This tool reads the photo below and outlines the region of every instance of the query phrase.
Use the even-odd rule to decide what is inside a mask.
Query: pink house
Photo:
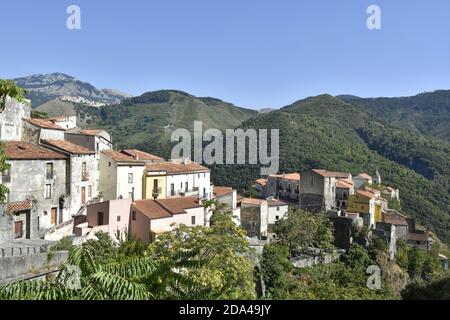
[[[178,198],[160,199],[154,200],[148,199],[135,201],[131,206],[131,213],[129,229],[131,235],[147,243],[154,241],[159,233],[170,231],[177,225],[183,224],[187,226],[193,226],[204,225],[204,207],[196,197],[176,197]]]
[[[113,240],[118,240],[116,236],[119,230],[122,238],[128,230],[130,219],[130,207],[132,202],[131,199],[121,199],[119,200],[112,200],[88,205],[86,218],[85,222],[75,226],[74,231],[75,235],[80,236],[85,236],[89,239],[94,237],[96,232],[101,231],[108,233]]]

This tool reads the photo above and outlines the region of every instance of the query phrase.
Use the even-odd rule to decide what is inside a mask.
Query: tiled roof
[[[192,197],[179,197],[175,198],[164,199],[154,200],[150,199],[134,201],[133,207],[151,219],[155,219],[168,218],[174,215],[178,214],[182,214],[187,209],[203,207],[196,198]]]
[[[32,209],[32,201],[26,200],[28,201],[13,202],[7,203],[6,206],[5,211],[6,209],[6,213],[10,214],[13,213]]]
[[[226,187],[218,186],[214,186],[213,189],[213,194],[215,197],[219,197],[233,192],[235,190],[231,187]]]
[[[429,234],[425,232],[426,233],[419,233],[415,232],[413,233],[408,233],[408,240],[413,241],[417,241],[428,242],[429,240]]]
[[[284,174],[270,175],[269,177],[281,178],[284,179],[291,180],[295,180],[299,181],[301,177],[300,174],[301,173],[286,173],[288,174]]]
[[[145,163],[136,160],[132,157],[122,153],[118,151],[112,150],[103,150],[102,153],[103,154],[111,158],[112,159],[117,162],[127,163],[132,164],[142,165]]]
[[[336,187],[339,188],[351,189],[354,186],[352,181],[349,179],[339,179],[336,183]]]
[[[77,145],[66,140],[41,140],[42,143],[49,146],[54,147],[66,152],[73,154],[95,154],[95,151],[90,150],[84,147]]]
[[[126,155],[130,156],[137,160],[163,160],[163,158],[156,156],[146,152],[135,149],[129,149],[120,151]]]
[[[84,129],[86,130],[81,130],[80,133],[84,135],[87,135],[96,136],[105,130],[99,129]]]
[[[395,214],[389,213],[385,213],[383,216],[383,221],[390,224],[397,225],[407,226],[408,224],[405,218],[401,216]]]
[[[354,178],[357,178],[367,180],[372,180],[372,177],[366,173],[362,173],[358,175]]]
[[[329,171],[320,169],[313,169],[312,171],[324,177],[328,177],[343,178],[348,178],[350,175],[350,173],[336,172]]]
[[[175,198],[162,199],[154,200],[157,202],[172,214],[181,214],[187,209],[202,207],[204,206],[202,205],[201,205],[196,197],[177,197]]]
[[[358,190],[357,193],[358,194],[371,199],[377,198],[375,194],[369,191],[363,190]]]
[[[280,200],[276,199],[268,199],[267,202],[269,207],[274,206],[287,206],[288,204]]]
[[[155,163],[150,163],[146,164],[147,171],[159,172],[162,171],[166,172],[169,174],[194,173],[192,172],[209,172],[209,169],[201,165],[194,162],[190,162],[185,164],[181,163],[171,162],[159,162]]]
[[[6,157],[11,160],[30,160],[53,159],[66,159],[66,156],[49,149],[28,142],[22,141],[8,141],[3,143]]]
[[[257,178],[256,183],[264,187],[265,186],[267,185],[267,179],[260,178],[262,179],[258,179]]]
[[[252,205],[256,205],[259,206],[266,200],[260,199],[246,198],[242,198],[241,201],[242,204]]]
[[[41,128],[58,130],[65,131],[65,129],[56,124],[52,121],[47,119],[39,119],[34,118],[30,119],[23,119],[27,122],[31,124]]]

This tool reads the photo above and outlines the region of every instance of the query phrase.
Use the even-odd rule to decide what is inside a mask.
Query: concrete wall
[[[204,210],[203,206],[198,208],[186,209],[184,214],[176,214],[169,218],[157,219],[150,221],[150,229],[152,232],[159,233],[173,230],[175,226],[183,224],[190,227],[195,226],[204,226]],[[195,222],[193,225],[191,218],[195,216]]]
[[[42,253],[20,256],[6,257],[0,258],[0,285],[23,280],[39,276],[47,273],[57,271],[61,264],[65,263],[68,257],[68,251],[57,251],[59,252],[46,253]]]
[[[51,140],[64,140],[64,131],[62,130],[57,130],[41,128],[40,131],[40,139]]]
[[[67,221],[71,217],[67,210],[60,210],[59,205],[59,198],[66,195],[66,160],[10,160],[6,162],[11,163],[11,182],[4,184],[10,189],[9,198],[9,202],[15,202],[27,200],[29,198],[34,198],[37,202],[37,214],[32,216],[32,223],[37,225],[37,220],[39,216],[39,222],[40,230],[44,230],[52,226],[51,221],[51,208],[57,208],[58,214],[57,224],[60,220],[60,215],[63,216],[62,222]],[[52,179],[46,179],[46,169],[47,163],[52,163],[54,172]],[[48,183],[51,185],[52,194],[50,198],[45,198],[45,187]]]
[[[29,119],[31,107],[30,103],[24,103],[22,104],[13,99],[7,97],[5,109],[0,113],[0,141],[20,141],[22,136],[23,124],[22,118]]]

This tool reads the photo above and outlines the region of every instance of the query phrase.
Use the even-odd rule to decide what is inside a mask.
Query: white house
[[[118,151],[110,150],[103,150],[100,154],[100,191],[102,200],[127,199],[138,200],[142,199],[143,191],[142,186],[144,170],[145,166],[145,162],[136,160],[132,157],[126,155]]]
[[[286,217],[286,216],[288,212],[288,204],[282,201],[275,199],[267,199],[268,211],[268,229],[267,233],[269,239],[275,238],[276,236],[274,229],[276,222]]]
[[[89,202],[98,197],[96,184],[97,182],[92,173],[94,173],[96,169],[96,165],[95,152],[81,146],[72,143],[66,140],[41,140],[41,144],[46,147],[61,153],[67,156],[69,160],[67,169],[69,182],[69,188],[68,193],[70,196],[69,203],[65,203],[65,207],[67,207],[71,215],[75,215]]]
[[[77,127],[77,116],[75,115],[62,115],[60,116],[55,117],[48,119],[51,121],[55,124],[67,130],[68,129],[72,129]]]

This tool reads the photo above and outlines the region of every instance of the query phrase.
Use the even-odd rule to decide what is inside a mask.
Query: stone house
[[[267,185],[268,179],[267,179],[259,178],[261,179],[257,179],[255,184],[254,187],[258,198],[265,198],[269,197]]]
[[[77,116],[75,115],[60,115],[62,116],[53,117],[47,120],[49,120],[53,122],[53,123],[66,130],[76,128],[77,126]]]
[[[362,173],[358,175],[354,177],[353,176],[353,181],[355,189],[359,189],[364,186],[367,185],[372,185],[373,181],[373,178],[369,175],[366,173]]]
[[[324,170],[314,169],[303,173],[300,182],[300,208],[313,212],[336,210],[337,209],[336,200],[336,183],[338,179],[351,179],[351,173],[332,172]]]
[[[300,181],[301,177],[299,173],[290,173],[284,174],[272,175],[268,176],[266,188],[267,188],[267,192],[265,198],[272,197],[286,201],[290,201],[298,203],[299,199],[300,189]]]
[[[151,200],[153,199],[140,200],[133,202],[131,206],[131,214],[129,228],[130,235],[147,243],[153,242],[160,233],[173,230],[177,226],[182,224],[188,226],[204,226],[204,208],[200,201],[194,197],[178,197],[176,198],[161,199]]]
[[[75,144],[83,147],[87,149],[95,152],[96,165],[95,169],[91,174],[96,183],[95,184],[96,188],[94,192],[99,195],[100,191],[100,153],[104,150],[111,150],[113,146],[111,140],[111,135],[104,130],[81,130],[76,128],[72,130],[66,131],[64,136],[66,140]]]
[[[29,231],[25,232],[31,238],[37,237],[39,233],[51,227],[63,222],[69,218],[69,213],[63,205],[68,193],[67,187],[66,170],[67,156],[35,144],[23,141],[9,141],[4,143],[5,154],[8,159],[7,161],[10,165],[10,169],[2,174],[1,183],[7,186],[9,190],[7,205],[17,203],[21,204],[26,203],[27,209],[31,200],[34,210],[28,209],[21,211],[29,211],[28,226]],[[27,223],[24,219],[23,223],[24,229]]]
[[[343,178],[344,179],[337,179],[336,184],[336,207],[338,208],[345,209],[348,207],[348,203],[349,197],[355,193],[353,182],[351,179],[347,179]]]
[[[88,203],[98,196],[96,192],[97,191],[95,176],[91,173],[94,173],[97,167],[95,156],[95,152],[81,146],[72,143],[66,140],[41,140],[41,145],[65,155],[68,159],[66,170],[68,182],[68,202],[64,205],[69,208],[70,217],[77,214]]]
[[[56,140],[63,140],[64,138],[65,129],[62,128],[51,121],[46,119],[24,119],[23,124],[22,138],[21,140],[37,144],[39,144],[41,140],[45,139]]]
[[[100,154],[100,188],[101,198],[105,200],[126,199],[138,200],[142,199],[143,193],[143,177],[145,165],[145,161],[139,161],[130,156],[124,154],[118,151],[112,150],[103,150]]]
[[[402,215],[394,210],[387,210],[389,211],[383,213],[383,222],[386,223],[394,225],[396,228],[396,236],[398,240],[403,240],[407,241],[408,235],[408,224],[406,219],[407,218]]]
[[[260,240],[268,240],[268,216],[269,212],[267,200],[258,199],[242,198],[241,201],[241,226],[246,232],[248,237],[252,238],[256,238]]]

